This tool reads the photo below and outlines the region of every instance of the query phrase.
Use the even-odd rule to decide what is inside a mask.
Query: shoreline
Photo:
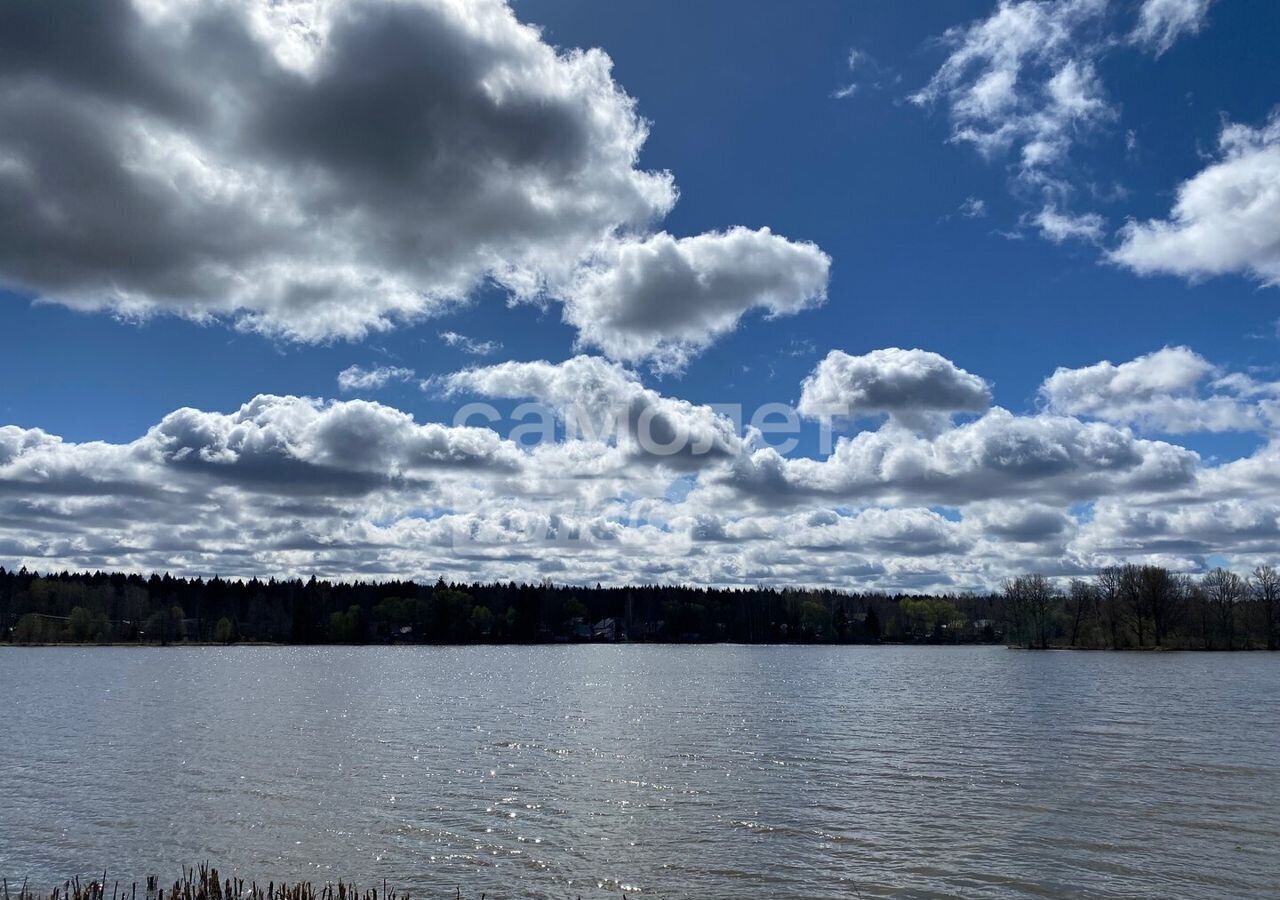
[[[1108,647],[1066,646],[1033,647],[995,643],[944,643],[884,641],[876,642],[833,642],[627,641],[404,643],[298,643],[245,641],[228,644],[213,642],[176,642],[165,644],[125,642],[46,642],[18,643],[0,642],[0,650],[64,648],[71,649],[137,649],[160,650],[174,649],[287,648],[389,648],[406,649],[425,648],[454,649],[474,647],[497,648],[516,647],[645,647],[836,648],[892,648],[913,647],[937,649],[995,648],[1032,653],[1049,653],[1053,652],[1166,654],[1170,653],[1223,654],[1280,652],[1261,647],[1210,648],[1150,646],[1114,648]]]

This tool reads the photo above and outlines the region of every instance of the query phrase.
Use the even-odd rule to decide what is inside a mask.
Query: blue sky
[[[1179,187],[1227,158],[1219,139],[1232,125],[1249,129],[1264,163],[1275,144],[1264,132],[1280,96],[1273,51],[1280,37],[1280,7],[1255,0],[1165,2],[1185,18],[1168,37],[1134,38],[1142,4],[1080,0],[1010,5],[1049,24],[1078,6],[1074,28],[1052,57],[1021,62],[1019,89],[1031,92],[1017,115],[1040,116],[1038,84],[1069,65],[1090,74],[1098,110],[1072,118],[1054,137],[1066,148],[1050,164],[1020,163],[1024,136],[993,150],[956,137],[977,74],[940,85],[939,72],[1000,9],[993,3],[766,3],[630,4],[519,0],[511,9],[557,51],[600,47],[612,61],[612,79],[650,126],[632,171],[671,173],[680,195],[642,227],[681,239],[741,226],[815,246],[830,259],[820,300],[806,281],[785,314],[770,318],[768,303],[745,303],[734,323],[671,363],[662,350],[628,353],[582,339],[591,326],[572,320],[553,286],[519,304],[488,275],[441,305],[425,307],[368,333],[295,332],[306,307],[291,308],[285,329],[234,324],[254,300],[223,308],[213,286],[188,303],[137,287],[146,308],[96,299],[112,287],[100,265],[75,283],[71,300],[59,276],[29,275],[23,259],[0,258],[0,278],[13,290],[1,296],[0,422],[81,442],[128,445],[179,407],[227,416],[259,393],[375,403],[411,414],[418,423],[449,422],[463,395],[443,389],[453,372],[510,361],[564,362],[580,352],[616,366],[659,395],[699,404],[801,402],[803,381],[833,349],[858,359],[882,348],[921,348],[986,381],[991,405],[1031,419],[1051,401],[1040,387],[1056,369],[1123,363],[1166,348],[1185,347],[1213,371],[1181,398],[1228,403],[1208,381],[1236,373],[1257,382],[1249,396],[1264,404],[1280,374],[1280,304],[1266,273],[1277,254],[1274,236],[1258,250],[1181,271],[1174,248],[1146,271],[1119,258],[1125,222],[1169,221]],[[1078,399],[1056,411],[1196,452],[1205,466],[1254,459],[1271,447],[1274,425],[1169,428],[1167,413],[1123,413]],[[962,502],[892,492],[871,502],[863,495],[825,500],[841,510],[938,508],[960,521]],[[351,366],[413,370],[374,389],[339,390],[337,374]],[[25,73],[0,73],[14,91],[41,78],[75,91],[73,72]],[[1088,232],[1054,240],[1035,219],[1051,208]],[[894,408],[876,405],[855,421],[851,433],[896,422]],[[482,357],[440,339],[447,330],[496,347]],[[1224,548],[1205,545],[1170,556],[1192,569]],[[99,550],[102,560],[124,564],[164,559]],[[811,420],[797,456],[821,457]],[[522,396],[490,392],[482,394],[506,409]],[[951,409],[953,427],[982,413]],[[1082,488],[1062,508],[1094,500]],[[430,254],[412,264],[434,278]],[[207,134],[194,138],[197,151],[214,143]],[[138,225],[126,216],[115,225],[126,232]]]
[[[1245,278],[1221,278],[1194,285],[1169,277],[1141,278],[1101,263],[1094,249],[1003,238],[995,232],[1015,229],[1025,207],[1009,196],[1007,167],[949,143],[945,115],[924,113],[904,99],[928,81],[944,53],[929,44],[949,27],[983,16],[992,3],[934,3],[908,11],[897,4],[807,3],[803,17],[779,4],[602,4],[558,2],[518,4],[519,16],[544,27],[548,40],[564,47],[603,47],[614,61],[616,78],[653,123],[641,164],[675,173],[682,196],[664,225],[678,235],[746,223],[815,242],[834,257],[827,305],[766,327],[742,327],[689,367],[677,393],[704,402],[792,401],[812,363],[834,345],[853,352],[888,346],[925,347],[991,379],[1001,404],[1025,409],[1052,368],[1123,360],[1172,344],[1187,344],[1216,362],[1241,366],[1280,364],[1275,296]],[[335,396],[338,369],[390,360],[427,372],[449,372],[473,360],[437,341],[441,329],[502,342],[510,359],[562,359],[572,354],[573,333],[553,310],[508,309],[494,291],[468,309],[363,342],[297,346],[163,317],[138,325],[14,299],[0,307],[0,327],[12,338],[2,362],[5,422],[47,429],[71,439],[131,440],[177,405],[229,410],[260,391]],[[1090,139],[1081,160],[1100,179],[1125,185],[1132,197],[1103,207],[1113,222],[1165,214],[1174,187],[1199,169],[1223,121],[1260,122],[1280,97],[1270,50],[1280,38],[1280,11],[1271,4],[1240,0],[1213,7],[1210,26],[1156,61],[1134,51],[1117,55],[1106,70],[1108,90],[1123,109],[1123,123]],[[886,71],[886,87],[837,101],[830,93],[856,78],[845,63],[852,48],[873,54]],[[430,416],[443,412],[411,386],[392,394],[400,406]],[[985,200],[988,216],[965,220],[958,209],[971,196]],[[1140,136],[1140,158],[1124,156],[1125,128]],[[812,351],[786,356],[791,341]]]

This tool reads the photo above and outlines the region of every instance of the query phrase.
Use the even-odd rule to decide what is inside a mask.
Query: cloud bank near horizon
[[[134,441],[71,443],[37,429],[0,426],[0,557],[34,568],[133,569],[248,576],[315,573],[333,577],[439,577],[619,583],[646,581],[722,584],[806,584],[893,590],[981,589],[1029,569],[1067,576],[1119,561],[1141,559],[1195,572],[1221,557],[1243,568],[1266,560],[1280,540],[1280,441],[1276,407],[1280,384],[1225,371],[1186,348],[1167,348],[1128,362],[1056,370],[1041,388],[1046,409],[1021,415],[990,405],[986,382],[935,353],[892,348],[857,356],[832,350],[801,386],[803,407],[834,398],[885,417],[877,427],[839,436],[827,455],[785,454],[719,410],[647,389],[632,371],[600,357],[580,356],[561,362],[508,362],[462,370],[442,380],[441,389],[457,399],[532,399],[561,417],[586,416],[592,421],[531,444],[481,416],[464,424],[417,422],[407,413],[368,400],[259,395],[231,413],[176,409]],[[1161,433],[1220,425],[1219,395],[1231,399],[1230,426],[1251,430],[1265,441],[1254,454],[1217,464],[1167,439],[1136,435],[1129,425]],[[902,414],[965,412],[921,429]]]

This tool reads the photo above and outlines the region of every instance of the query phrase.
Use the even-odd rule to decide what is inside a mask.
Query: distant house
[[[595,640],[612,641],[617,639],[619,632],[618,622],[616,618],[612,617],[608,617],[596,622],[592,629],[592,638]]]

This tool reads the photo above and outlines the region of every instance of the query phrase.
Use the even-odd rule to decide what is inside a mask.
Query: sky
[[[1259,0],[1030,0],[906,4],[380,0],[275,3],[112,0],[93,7],[53,0],[0,8],[0,565],[249,576],[806,585],[893,590],[985,590],[1022,571],[1067,578],[1122,561],[1155,562],[1188,573],[1280,558],[1280,87],[1274,64],[1280,8]]]

